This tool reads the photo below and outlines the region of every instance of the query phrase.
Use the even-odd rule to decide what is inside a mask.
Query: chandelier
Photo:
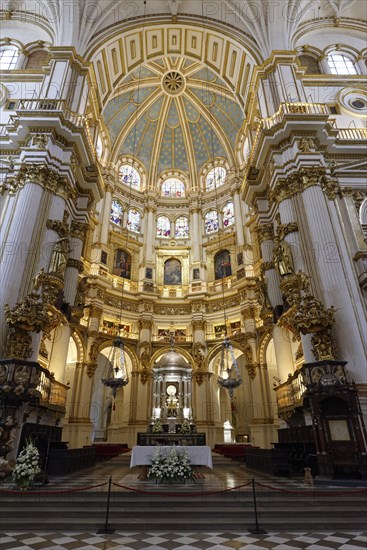
[[[218,379],[218,384],[222,387],[228,390],[229,395],[232,400],[234,393],[234,389],[238,387],[242,384],[242,380],[237,362],[234,353],[232,345],[228,337],[225,335],[222,345],[220,365],[220,371]]]
[[[127,385],[129,381],[126,366],[124,343],[122,339],[117,335],[112,344],[112,350],[109,361],[106,377],[101,379],[102,383],[107,387],[112,388],[112,394],[115,400],[118,389]]]

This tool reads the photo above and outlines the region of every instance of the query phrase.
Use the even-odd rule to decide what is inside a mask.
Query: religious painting
[[[113,271],[113,274],[126,279],[131,279],[131,264],[132,262],[130,254],[124,250],[118,249],[115,254],[115,259]]]
[[[218,325],[214,326],[214,333],[216,338],[221,338],[225,335],[226,329],[226,328],[225,324],[220,324],[222,325]]]
[[[237,254],[237,262],[238,266],[243,265],[243,253],[241,252]]]
[[[146,268],[146,276],[145,274],[146,279],[152,279],[153,275],[152,268]]]
[[[232,275],[230,256],[229,250],[223,250],[215,255],[214,259],[215,275],[215,279],[222,279]]]
[[[193,271],[193,280],[200,280],[200,269],[198,268],[194,268]]]
[[[107,252],[103,251],[101,253],[101,263],[105,265],[107,265]]]
[[[164,267],[164,285],[182,285],[182,270],[181,263],[176,259],[170,259],[165,262]]]

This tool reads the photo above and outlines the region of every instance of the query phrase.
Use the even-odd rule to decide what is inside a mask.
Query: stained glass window
[[[176,178],[169,178],[162,183],[162,190],[161,195],[167,197],[185,197],[185,187],[184,183],[180,180]]]
[[[0,70],[10,70],[15,68],[19,55],[19,51],[16,49],[2,49],[4,50],[0,50]]]
[[[206,190],[209,191],[224,184],[226,178],[227,172],[225,168],[219,166],[214,168],[207,174],[206,179]]]
[[[234,211],[234,207],[233,202],[228,202],[225,206],[223,210],[223,227],[227,227],[234,224],[235,222]]]
[[[157,220],[157,237],[160,238],[169,238],[171,234],[170,227],[170,219],[164,216],[160,216]]]
[[[338,54],[330,54],[327,59],[329,68],[332,74],[344,75],[348,75],[357,74],[356,69],[352,60],[344,55]]]
[[[175,222],[175,238],[177,239],[184,238],[188,238],[189,236],[189,219],[183,216],[178,218],[177,218]]]
[[[112,200],[111,208],[110,221],[119,226],[122,226],[123,216],[123,208],[120,202],[116,200]]]
[[[130,165],[125,164],[121,166],[119,173],[121,182],[128,186],[136,189],[140,189],[141,183],[140,176],[138,172],[134,167]]]
[[[127,226],[128,230],[139,233],[141,230],[141,217],[140,213],[136,210],[134,209],[130,209],[128,215]]]
[[[205,216],[205,233],[208,234],[218,231],[218,226],[219,228],[218,221],[218,216],[217,211],[213,210],[208,212]]]

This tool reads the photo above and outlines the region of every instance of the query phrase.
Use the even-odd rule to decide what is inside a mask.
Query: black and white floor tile
[[[367,532],[321,532],[317,533],[299,532],[269,532],[265,534],[255,535],[249,533],[223,532],[202,533],[194,532],[177,533],[169,532],[153,532],[149,533],[127,532],[117,532],[107,535],[76,532],[45,532],[41,533],[21,532],[6,532],[0,534],[0,550],[177,550],[240,550],[244,549],[257,550],[336,550],[362,550],[367,548]]]

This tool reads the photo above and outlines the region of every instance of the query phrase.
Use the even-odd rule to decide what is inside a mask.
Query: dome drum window
[[[345,55],[336,53],[328,54],[327,60],[330,71],[332,74],[343,75],[354,75],[358,74],[353,61]]]
[[[168,178],[162,183],[161,192],[162,197],[177,198],[185,197],[185,185],[180,179],[176,178]]]
[[[122,226],[123,218],[123,208],[120,202],[116,200],[113,200],[111,206],[110,221],[115,224],[121,227]]]
[[[7,70],[11,70],[16,68],[16,66],[19,56],[19,50],[15,48],[5,48],[0,50],[0,71]]]
[[[127,186],[135,189],[140,190],[141,184],[141,180],[139,172],[132,166],[127,164],[123,164],[120,168],[119,173],[120,181]]]
[[[206,181],[205,186],[207,191],[210,191],[224,184],[226,179],[227,173],[226,169],[224,167],[220,166],[216,166],[216,167],[209,171],[209,172],[206,177]]]

